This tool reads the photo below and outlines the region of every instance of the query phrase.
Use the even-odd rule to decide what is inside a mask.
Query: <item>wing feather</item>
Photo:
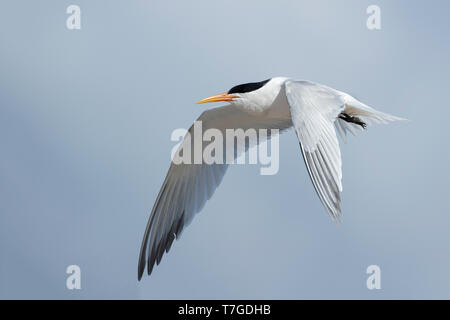
[[[141,247],[138,268],[138,279],[141,279],[146,266],[148,274],[152,272],[154,265],[160,263],[164,252],[168,252],[174,240],[179,238],[185,226],[190,223],[195,214],[199,212],[221,182],[228,167],[228,164],[176,164],[172,163],[153,207],[144,235]],[[232,106],[226,106],[208,110],[197,119],[202,121],[203,131],[209,128],[219,129],[225,135],[225,129],[242,129],[246,130],[250,128],[259,129],[278,129],[283,130],[291,126],[291,119],[274,119],[252,116]],[[193,138],[193,126],[188,131]],[[182,144],[190,142],[184,138]],[[235,157],[240,155],[235,153]]]
[[[300,144],[303,157],[309,174],[315,189],[319,197],[333,220],[338,221],[341,219],[340,194],[342,190],[342,182],[341,155],[338,141],[334,127],[334,123],[338,115],[344,108],[345,102],[339,92],[333,89],[307,81],[286,81],[285,86],[286,96],[290,107],[292,120]]]

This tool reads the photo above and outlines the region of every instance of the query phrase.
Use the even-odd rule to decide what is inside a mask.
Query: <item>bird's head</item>
[[[216,102],[225,101],[230,103],[239,107],[252,109],[259,108],[270,105],[274,100],[278,94],[281,86],[281,81],[279,80],[285,78],[273,78],[262,81],[242,84],[233,87],[227,92],[211,96],[197,102],[199,104],[210,102]]]

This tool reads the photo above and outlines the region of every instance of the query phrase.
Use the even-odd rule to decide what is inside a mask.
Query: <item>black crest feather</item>
[[[239,93],[245,93],[249,92],[254,91],[262,87],[268,82],[271,80],[269,79],[259,82],[257,82],[242,84],[235,86],[228,91],[228,94]]]

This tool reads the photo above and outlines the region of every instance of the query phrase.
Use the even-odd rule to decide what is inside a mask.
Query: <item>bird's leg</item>
[[[366,123],[361,120],[361,119],[357,117],[351,116],[344,112],[343,112],[339,114],[339,118],[345,121],[350,123],[354,123],[361,126],[364,130],[366,127]]]

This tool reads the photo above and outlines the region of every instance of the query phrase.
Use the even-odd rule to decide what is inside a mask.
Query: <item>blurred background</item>
[[[0,298],[53,298],[208,299],[228,298],[283,299],[348,298],[371,299],[450,298],[450,242],[448,121],[450,114],[447,96],[450,86],[449,1],[440,1],[258,1],[112,1],[101,0],[43,1],[3,0],[0,15]],[[261,176],[257,165],[231,167],[217,191],[150,276],[137,281],[137,258],[146,222],[169,165],[172,142],[169,137],[175,128],[188,128],[202,111],[214,105],[195,105],[195,101],[241,83],[263,80],[277,75],[315,81],[349,93],[374,108],[412,120],[373,127],[341,144],[343,156],[343,224],[335,225],[327,215],[310,182],[293,130],[280,137],[280,169],[277,175]],[[81,7],[81,30],[66,29],[66,8],[73,3]],[[66,289],[66,267],[75,264],[81,267],[81,290]],[[381,290],[366,289],[366,267],[375,264],[381,267]],[[366,8],[373,3],[381,7],[381,30],[368,30]]]

